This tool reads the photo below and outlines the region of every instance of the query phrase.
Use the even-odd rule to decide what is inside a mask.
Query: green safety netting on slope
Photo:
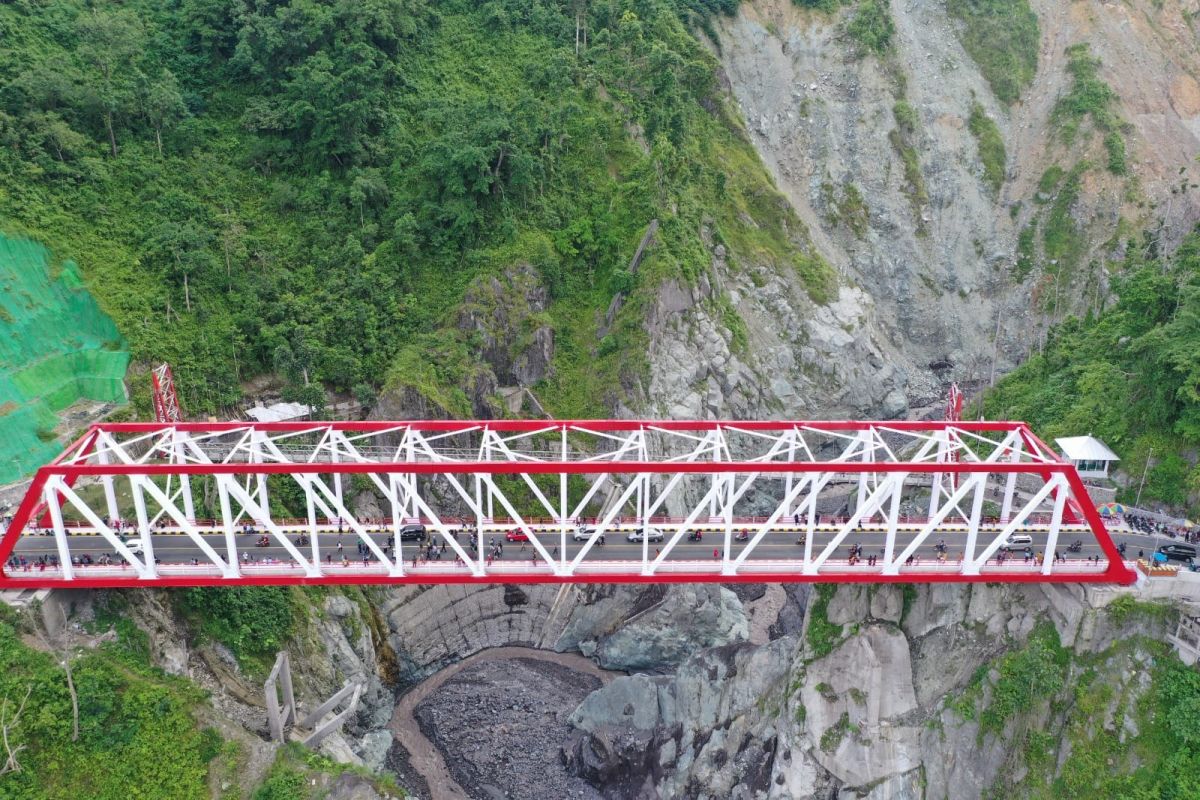
[[[103,313],[84,285],[74,262],[66,261],[52,269],[50,254],[43,246],[27,240],[7,238],[0,233],[0,484],[15,480],[55,457],[63,447],[56,433],[58,413],[84,398],[101,402],[124,403],[127,397],[123,380],[130,357],[113,321]]]

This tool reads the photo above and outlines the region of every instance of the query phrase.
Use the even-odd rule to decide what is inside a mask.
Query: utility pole
[[[1150,447],[1146,460],[1138,492],[1135,501],[1135,507],[1140,506],[1140,499],[1148,471],[1148,466],[1152,456],[1153,448]]]

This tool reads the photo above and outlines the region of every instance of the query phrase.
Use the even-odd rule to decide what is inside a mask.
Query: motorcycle
[[[1069,552],[1076,553],[1081,552],[1082,548],[1082,540],[1076,540],[1068,546],[1067,551]]]
[[[270,540],[268,536],[264,535],[259,537],[256,541],[256,547],[270,547]]]
[[[298,535],[294,543],[298,546],[305,546],[309,544],[310,540],[308,536],[302,535]]]
[[[748,531],[743,530],[734,536],[734,540],[738,542],[744,542],[748,541],[750,537]]]
[[[693,541],[698,542],[702,541],[702,533],[699,531],[693,531],[688,533],[688,541]]]

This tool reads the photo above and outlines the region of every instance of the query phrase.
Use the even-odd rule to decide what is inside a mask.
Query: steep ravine
[[[1137,601],[1125,590],[1071,586],[980,586],[809,587],[804,585],[629,587],[442,587],[314,596],[289,647],[301,706],[305,708],[350,678],[367,686],[358,715],[320,748],[333,759],[393,773],[416,797],[518,797],[526,790],[566,797],[812,798],[933,800],[1041,796],[1052,779],[1069,780],[1104,746],[1154,759],[1153,712],[1147,710],[1156,677],[1174,659],[1161,642],[1172,611]],[[255,786],[272,761],[257,678],[248,677],[218,644],[190,645],[186,629],[154,592],[129,606],[133,620],[147,632],[154,662],[205,687],[221,730],[244,744],[247,760],[236,777],[245,786]],[[1113,773],[1137,769],[1138,760],[1108,756]]]
[[[772,605],[766,642],[754,644],[737,635],[711,647],[691,647],[686,658],[642,644],[635,658],[661,655],[657,671],[613,678],[581,700],[552,756],[560,752],[568,774],[584,780],[605,797],[693,797],[983,798],[1000,780],[1017,783],[1034,773],[1023,749],[1012,747],[1032,730],[1057,731],[1058,769],[1068,760],[1072,740],[1067,730],[1103,728],[1113,717],[1116,700],[1105,700],[1100,709],[1081,713],[1075,687],[1086,676],[1096,697],[1119,698],[1135,732],[1133,708],[1147,688],[1154,661],[1164,656],[1153,640],[1168,618],[1156,610],[1104,611],[1118,592],[1074,587],[855,587],[830,588],[809,604],[807,587],[784,587],[786,602]],[[513,675],[475,673],[471,663],[464,683],[420,713],[452,673],[437,673],[431,689],[419,684],[401,706],[407,718],[416,707],[422,733],[445,748],[442,757],[471,762],[452,773],[468,797],[514,796],[511,779],[548,754],[544,738],[527,744],[536,754],[509,761],[489,732],[473,737],[458,725],[478,710],[468,698],[476,691],[491,725],[518,736],[539,714],[554,714],[511,686]],[[1009,691],[1007,670],[1048,652],[1053,673],[1039,677],[1026,705],[1000,717],[996,697]],[[696,600],[688,586],[668,590],[653,624],[663,642],[697,634],[686,611]],[[639,592],[621,589],[576,606],[569,614],[575,629],[592,629],[618,605],[637,606]],[[635,656],[634,650],[611,648],[614,640],[639,638],[636,621],[608,626],[592,654],[608,649],[610,663]],[[475,621],[492,630],[502,593],[494,589],[472,599],[480,619],[457,618],[468,630]],[[753,616],[775,589],[738,596],[721,589],[729,613]],[[521,651],[483,651],[472,659],[495,665]],[[547,610],[533,594],[521,611],[537,618]],[[572,638],[560,636],[553,646],[574,648]],[[548,684],[540,699],[559,697]],[[409,627],[405,636],[418,641],[424,637]],[[486,762],[494,767],[490,775],[478,771]]]

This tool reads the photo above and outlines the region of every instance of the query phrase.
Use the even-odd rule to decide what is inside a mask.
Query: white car
[[[123,543],[130,553],[135,555],[139,555],[143,554],[143,542],[139,539],[131,539],[124,542]]]
[[[597,530],[596,526],[578,526],[572,534],[573,541],[585,541],[590,539]],[[603,533],[598,539],[599,544],[605,542]]]
[[[1027,547],[1031,547],[1033,543],[1032,537],[1027,534],[1022,534],[1016,533],[1009,536],[1002,547],[1009,550],[1018,549],[1023,549]]]
[[[644,529],[641,528],[629,532],[626,537],[628,542],[641,542],[643,538],[643,529],[645,532],[646,538],[651,542],[661,542],[665,538],[663,532],[653,527],[648,527]]]

